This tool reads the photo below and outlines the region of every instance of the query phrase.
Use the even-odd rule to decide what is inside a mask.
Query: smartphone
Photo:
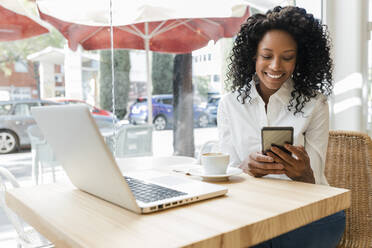
[[[284,148],[284,144],[289,144],[293,145],[293,127],[264,127],[261,129],[261,133],[262,151],[265,155],[267,151],[271,151],[271,146],[276,146],[289,154],[292,154],[288,150]]]

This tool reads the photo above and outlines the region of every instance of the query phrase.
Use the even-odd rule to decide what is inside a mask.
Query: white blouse
[[[311,167],[313,171],[316,184],[328,185],[324,172],[325,163],[329,131],[329,112],[327,100],[324,96],[319,94],[316,98],[311,99],[302,110],[304,114],[298,114],[294,115],[292,111],[290,112],[287,107],[291,98],[290,94],[293,89],[293,82],[290,78],[281,87],[277,92],[270,97],[267,107],[267,114],[265,110],[265,104],[261,97],[258,93],[254,81],[251,82],[252,87],[250,92],[251,102],[248,97],[243,105],[237,100],[238,92],[230,93],[222,97],[219,104],[217,118],[220,146],[220,150],[230,153],[230,166],[236,167],[253,152],[261,151],[261,128],[265,126],[293,126],[294,130],[294,145],[303,145],[310,158]],[[284,174],[282,175],[271,175],[265,176],[286,179],[290,179]]]

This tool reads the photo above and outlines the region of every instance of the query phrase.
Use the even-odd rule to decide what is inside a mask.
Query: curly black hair
[[[333,64],[330,54],[330,40],[326,26],[322,25],[319,19],[314,18],[312,14],[306,13],[306,9],[292,6],[282,7],[278,6],[264,14],[257,14],[250,16],[242,26],[236,38],[230,58],[231,62],[229,65],[228,75],[228,80],[232,82],[231,90],[239,93],[237,100],[243,103],[248,99],[251,100],[250,93],[251,87],[250,82],[255,74],[255,58],[257,51],[258,44],[267,32],[274,29],[286,31],[293,37],[297,44],[297,56],[295,69],[292,76],[294,83],[294,89],[291,93],[291,98],[288,107],[289,111],[293,110],[295,115],[301,113],[306,103],[320,93],[326,96],[330,95],[333,87],[332,82],[332,74]]]

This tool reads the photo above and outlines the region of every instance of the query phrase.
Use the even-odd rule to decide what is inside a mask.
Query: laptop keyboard
[[[168,188],[158,185],[150,183],[144,182],[144,181],[125,176],[125,178],[136,199],[146,203],[153,202],[170,198],[179,196],[186,195],[186,193]]]

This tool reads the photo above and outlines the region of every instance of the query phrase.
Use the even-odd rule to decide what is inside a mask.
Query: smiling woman
[[[135,148],[152,146],[154,157],[176,155],[194,156],[204,142],[218,139],[216,124],[217,118],[222,134],[221,139],[227,152],[231,148],[233,162],[256,176],[274,173],[283,178],[322,184],[327,184],[322,172],[324,144],[327,121],[327,104],[322,103],[330,88],[330,72],[326,32],[320,33],[320,23],[301,11],[292,16],[291,8],[278,9],[247,19],[257,9],[247,7],[244,2],[264,4],[263,9],[273,6],[273,1],[279,4],[298,3],[306,1],[260,0],[246,1],[232,0],[191,0],[187,1],[157,0],[130,1],[112,0],[0,0],[0,6],[4,7],[17,4],[36,20],[50,21],[47,34],[30,39],[0,43],[0,99],[7,101],[40,101],[54,97],[83,101],[106,111],[107,116],[100,116],[101,111],[92,107],[92,113],[107,141],[115,140],[116,149],[120,150],[122,139],[117,138],[126,127],[135,129],[144,127],[150,112],[153,116],[151,141],[146,143],[139,138],[146,134],[128,133],[127,143],[132,156],[141,156]],[[26,112],[25,106],[13,111],[13,106],[0,104],[0,165],[8,168],[25,185],[31,182],[31,157],[29,137],[16,129],[25,130],[35,122]],[[259,151],[259,127],[266,125],[294,125],[294,146],[304,145],[306,153],[299,149],[296,153],[303,154],[301,161],[271,154],[272,163],[248,160],[250,154]],[[230,75],[235,93],[229,94],[232,105],[227,104],[224,90],[221,84],[225,81],[226,57],[235,41],[232,69]],[[159,94],[172,94],[173,86],[180,86],[178,91],[185,91],[186,85],[189,94],[180,94],[160,97],[169,100],[145,101]],[[8,29],[0,22],[0,36],[8,39],[19,32],[10,34]],[[44,172],[45,183],[50,182],[52,173],[48,166]],[[56,181],[65,180],[62,168],[57,167]],[[349,11],[336,15],[348,20],[345,16],[361,16],[348,13],[354,8],[341,8]],[[6,231],[8,226],[0,214],[0,231]],[[151,87],[151,81],[160,88],[170,90],[158,92]],[[38,29],[27,26],[24,30],[34,34]],[[157,59],[158,55],[168,55],[169,61]],[[344,107],[336,105],[334,111],[344,112]],[[178,66],[174,66],[175,56],[182,59]],[[3,236],[0,232],[0,247],[12,247],[1,243]],[[245,20],[241,33],[234,37]],[[278,13],[291,18],[279,18]],[[174,67],[181,76],[177,79]],[[355,4],[360,1],[342,1]],[[341,55],[349,60],[355,57]],[[60,126],[61,132],[66,132],[66,128]],[[328,4],[337,4],[332,1],[324,1]],[[259,167],[259,163],[265,164],[266,168]],[[349,35],[356,40],[359,35]],[[208,43],[208,48],[198,49]],[[227,35],[232,38],[219,40]],[[223,31],[222,26],[232,28]],[[361,27],[353,30],[367,30]],[[357,54],[354,48],[350,54]],[[149,102],[154,109],[149,110]],[[145,16],[137,18],[138,13]],[[360,87],[364,86],[361,78]],[[174,7],[179,10],[170,11]],[[177,133],[173,127],[178,127]]]
[[[327,185],[324,170],[327,147],[329,126],[328,105],[326,98],[331,92],[332,86],[332,62],[329,51],[329,41],[327,31],[322,24],[304,9],[291,7],[276,7],[265,14],[256,14],[252,16],[243,24],[234,44],[230,67],[229,76],[232,82],[232,92],[221,99],[218,109],[218,126],[221,148],[229,152],[233,166],[240,167],[246,173],[256,177],[268,176],[282,179]],[[341,238],[345,224],[345,216],[342,211],[336,214],[258,245],[257,247],[335,247]],[[284,150],[278,148],[276,144],[271,144],[270,150],[263,152],[260,146],[261,132],[266,126],[275,127],[291,127],[294,131],[294,137],[293,144],[284,144]],[[325,230],[334,230],[327,234]]]
[[[291,35],[284,31],[278,30],[271,30],[266,33],[259,44],[257,49],[256,62],[256,71],[257,75],[260,79],[260,83],[257,88],[258,91],[263,98],[264,102],[267,103],[271,95],[274,94],[293,73],[296,63],[297,46],[296,42]],[[272,42],[274,41],[281,41],[279,42]]]

